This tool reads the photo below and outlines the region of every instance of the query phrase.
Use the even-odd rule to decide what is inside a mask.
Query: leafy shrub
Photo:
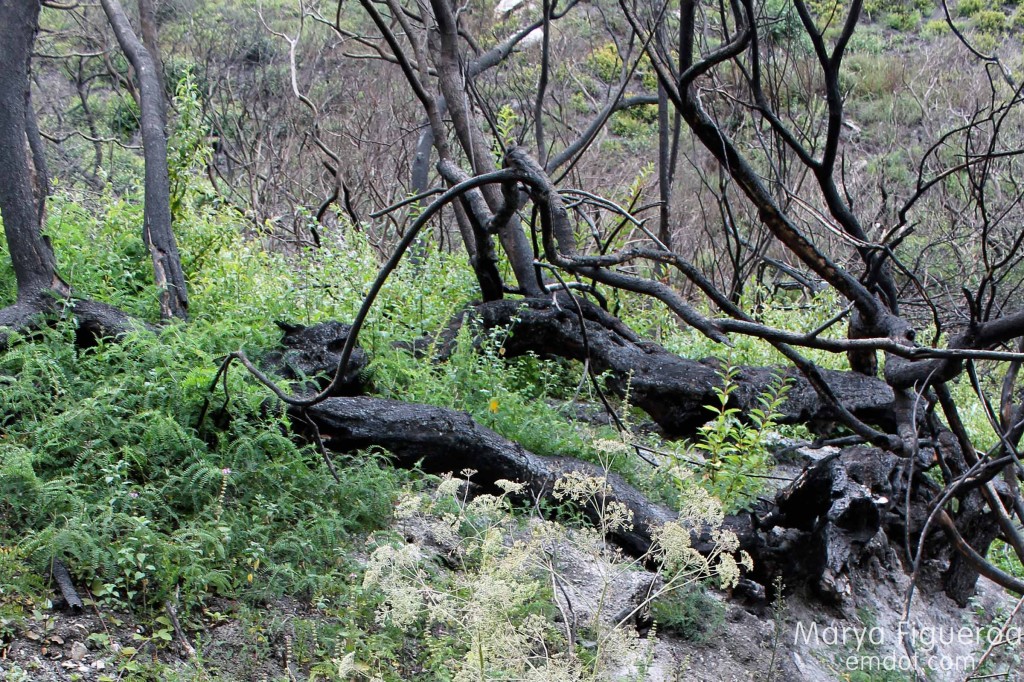
[[[623,67],[623,62],[614,43],[609,42],[595,49],[587,58],[587,62],[598,78],[606,83],[614,83],[618,81]]]
[[[994,10],[985,10],[977,12],[974,16],[974,22],[977,29],[986,33],[995,34],[1005,32],[1009,27],[1009,19],[1002,10],[996,9]]]
[[[921,18],[921,14],[915,10],[901,10],[888,13],[886,16],[885,22],[888,27],[897,31],[910,31],[916,28],[920,24]]]
[[[926,22],[924,26],[925,35],[934,36],[944,35],[951,32],[949,25],[944,19],[934,19]]]
[[[656,599],[651,604],[652,615],[659,628],[676,634],[689,641],[700,643],[709,641],[724,623],[725,608],[721,602],[711,597],[702,585],[696,584]]]
[[[643,105],[614,113],[610,120],[610,130],[615,134],[627,138],[634,139],[647,138],[656,131],[657,111],[657,105]]]
[[[763,487],[763,478],[770,470],[773,460],[767,446],[766,436],[776,428],[779,408],[785,400],[789,385],[779,377],[757,399],[758,406],[742,414],[740,409],[730,405],[730,397],[738,387],[735,368],[729,367],[720,373],[722,384],[713,389],[719,404],[707,407],[716,415],[712,421],[700,427],[698,438],[691,446],[704,456],[704,463],[697,465],[696,482],[721,502],[728,511],[737,511],[753,500]],[[675,456],[675,471],[677,483],[686,496],[695,482],[689,473],[693,464],[684,458]]]
[[[956,10],[957,16],[967,18],[971,17],[986,9],[989,5],[986,0],[959,0],[956,6]]]

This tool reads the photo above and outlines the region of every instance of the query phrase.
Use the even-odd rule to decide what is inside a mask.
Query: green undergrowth
[[[423,564],[432,591],[465,600],[463,610],[443,620],[429,616],[398,624],[380,615],[391,599],[387,586],[364,579],[367,561],[390,535],[396,501],[422,494],[427,478],[390,468],[379,450],[333,457],[342,482],[332,479],[316,449],[293,438],[288,420],[270,406],[268,391],[237,366],[210,392],[222,356],[241,347],[255,357],[278,343],[277,320],[309,324],[328,319],[351,320],[377,273],[379,258],[360,231],[324,235],[331,248],[291,251],[264,248],[262,234],[198,185],[184,187],[175,206],[177,233],[188,280],[192,320],[154,332],[141,329],[90,348],[77,348],[73,315],[64,309],[32,337],[15,337],[0,361],[0,650],[46,614],[56,594],[44,577],[56,559],[67,565],[86,602],[112,624],[131,617],[140,646],[117,651],[111,638],[94,643],[115,659],[121,679],[216,679],[216,650],[203,648],[203,632],[226,621],[243,624],[251,661],[267,660],[287,638],[297,665],[324,679],[346,679],[340,671],[384,679],[453,679],[469,670],[513,670],[523,662],[504,659],[484,638],[475,583],[495,560],[493,538],[465,538],[472,559],[460,578]],[[475,295],[473,279],[460,255],[430,253],[417,264],[404,263],[385,286],[360,339],[372,359],[371,384],[376,394],[468,411],[479,422],[541,454],[577,456],[622,472],[656,496],[681,505],[706,494],[653,474],[629,445],[642,437],[579,424],[568,414],[581,401],[597,403],[596,390],[579,364],[536,357],[505,358],[508,328],[485,333],[467,324],[446,363],[427,363],[394,344],[437,334]],[[157,297],[139,230],[141,196],[83,195],[60,189],[49,203],[48,228],[63,275],[78,296],[112,303],[143,321],[156,322]],[[524,639],[564,652],[548,664],[571,670],[582,679],[608,678],[608,655],[573,646],[556,625],[549,579],[558,566],[538,565],[551,545],[548,540],[533,547],[531,573],[522,575],[520,601],[503,613]],[[163,612],[173,604],[198,643],[198,658],[186,666],[145,671],[138,656],[141,646],[172,647],[174,635]],[[300,618],[262,619],[255,614],[286,597],[313,609]],[[506,541],[513,543],[524,512],[502,510]],[[588,636],[636,650],[636,646],[596,624]],[[13,276],[0,269],[1,304],[13,301]],[[613,403],[631,429],[639,418],[627,400]],[[464,642],[479,642],[489,660],[473,662]],[[184,165],[201,162],[202,155],[183,153]],[[567,490],[566,509],[581,503]],[[575,526],[579,515],[562,515]]]
[[[171,150],[175,225],[189,288],[191,320],[78,349],[71,310],[58,310],[51,324],[28,338],[15,337],[0,358],[0,650],[45,613],[54,593],[43,577],[56,559],[66,563],[89,606],[105,614],[129,614],[139,624],[138,639],[161,650],[174,640],[163,611],[172,603],[199,644],[197,658],[184,668],[145,672],[134,653],[114,652],[112,641],[96,641],[117,655],[120,679],[214,679],[202,633],[227,621],[242,624],[250,661],[266,660],[287,641],[294,662],[320,679],[476,679],[482,675],[539,680],[555,670],[569,679],[615,679],[615,652],[632,652],[642,670],[643,646],[620,629],[594,620],[585,632],[565,632],[557,617],[560,542],[608,561],[602,524],[629,524],[621,509],[604,509],[596,529],[565,510],[585,505],[602,508],[605,481],[584,477],[561,482],[566,524],[552,524],[498,496],[469,501],[445,481],[391,469],[380,450],[333,456],[341,482],[330,477],[318,451],[292,437],[288,419],[270,406],[269,392],[237,366],[210,392],[222,356],[240,348],[257,357],[279,343],[276,322],[351,321],[378,272],[380,258],[363,231],[346,224],[325,235],[322,249],[267,248],[272,236],[223,203],[198,178],[207,153],[194,125],[180,125]],[[762,398],[760,410],[743,420],[728,404],[733,375],[727,368],[712,419],[690,443],[665,444],[643,433],[627,396],[611,401],[628,429],[585,426],[571,416],[580,403],[598,404],[597,390],[578,363],[529,356],[511,359],[503,352],[512,330],[464,326],[445,363],[416,359],[402,344],[436,336],[477,293],[463,255],[432,251],[400,266],[380,294],[359,340],[371,357],[370,388],[378,395],[466,411],[482,424],[540,454],[577,456],[626,475],[653,498],[671,503],[693,521],[720,520],[722,505],[732,511],[757,498],[771,459],[765,441],[787,387],[781,380]],[[155,322],[158,304],[147,250],[141,240],[141,188],[84,195],[60,187],[48,204],[48,228],[63,275],[78,296],[112,303],[143,321]],[[702,560],[684,546],[689,536],[672,527],[653,550],[673,588],[647,603],[665,627],[697,640],[708,633],[693,626],[694,613],[711,608],[692,587],[711,575],[733,580],[735,566]],[[624,319],[641,333],[688,357],[719,356],[729,366],[778,364],[782,359],[765,343],[740,337],[727,349],[681,327],[664,309],[625,295],[615,301]],[[823,325],[840,307],[831,295],[783,300],[751,287],[746,304],[768,325],[808,331]],[[437,557],[417,555],[395,530],[414,500],[417,514],[449,548],[458,572]],[[14,301],[15,287],[6,252],[0,254],[0,306]],[[267,604],[297,598],[307,610],[298,616],[263,616]],[[196,97],[185,79],[177,101],[179,116],[187,123]],[[664,466],[656,471],[637,457],[637,445],[660,453]],[[821,366],[842,368],[843,357],[808,352]],[[507,655],[530,647],[547,652],[528,660]]]

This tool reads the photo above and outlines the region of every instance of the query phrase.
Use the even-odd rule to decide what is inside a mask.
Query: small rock
[[[82,661],[88,653],[88,650],[84,644],[80,642],[74,642],[71,647],[71,658],[75,661]]]

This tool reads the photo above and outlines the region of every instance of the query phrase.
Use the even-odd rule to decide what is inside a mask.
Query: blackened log
[[[722,387],[722,366],[717,360],[689,360],[653,343],[644,341],[616,318],[590,302],[578,298],[586,324],[585,341],[575,304],[560,296],[558,304],[549,299],[504,300],[478,304],[455,319],[445,334],[445,340],[453,340],[458,328],[467,318],[475,320],[484,330],[510,325],[512,332],[504,344],[506,358],[532,352],[543,357],[555,356],[582,361],[589,359],[595,373],[611,372],[610,388],[620,395],[628,394],[632,403],[646,411],[669,437],[687,436],[714,416],[705,406],[719,404],[715,389]],[[826,432],[836,417],[797,369],[743,366],[735,377],[738,387],[730,397],[729,407],[737,407],[743,412],[760,406],[756,399],[771,387],[778,373],[791,384],[786,400],[780,408],[782,423],[802,423]],[[893,391],[880,379],[850,372],[822,370],[825,379],[846,408],[860,419],[888,430],[894,429]]]
[[[117,308],[100,302],[89,300],[68,301],[47,293],[41,293],[34,297],[24,299],[9,307],[0,309],[0,352],[8,348],[10,330],[22,334],[32,334],[55,320],[58,312],[62,312],[62,306],[68,306],[68,311],[74,314],[76,325],[76,345],[81,348],[93,347],[100,338],[119,338],[130,331],[143,329],[155,331],[155,327],[133,318]]]
[[[77,613],[81,612],[83,608],[83,604],[74,586],[68,570],[62,561],[55,559],[52,563],[52,577],[57,584],[68,607],[72,612]]]
[[[265,354],[261,360],[266,371],[290,380],[305,380],[309,381],[308,390],[315,393],[328,385],[336,370],[341,357],[341,353],[352,326],[333,321],[307,326],[279,321],[275,323],[285,332],[282,338],[283,349]],[[368,375],[368,357],[362,349],[356,348],[351,355],[344,374],[332,395],[337,396],[349,396],[361,394],[366,386]]]
[[[405,467],[418,466],[430,473],[459,472],[465,469],[475,469],[474,482],[488,487],[500,479],[525,483],[534,497],[558,503],[552,496],[554,483],[570,471],[580,471],[588,475],[603,478],[606,472],[598,466],[568,457],[541,457],[479,424],[467,413],[438,407],[374,398],[331,398],[300,413],[293,412],[295,428],[302,429],[306,419],[314,421],[327,448],[336,451],[346,451],[373,446],[383,447],[391,453],[396,464]],[[633,512],[634,528],[616,531],[613,539],[632,555],[640,556],[650,548],[652,530],[677,517],[668,508],[652,503],[617,474],[607,473],[607,482],[612,492],[606,500],[622,502]],[[696,539],[698,545],[711,539],[698,533]],[[587,510],[592,517],[597,510]]]
[[[76,321],[76,343],[78,347],[83,348],[94,346],[100,338],[110,338],[119,339],[129,332],[145,330],[156,332],[156,327],[131,317],[123,311],[111,305],[91,300],[80,300],[74,302],[72,308]]]

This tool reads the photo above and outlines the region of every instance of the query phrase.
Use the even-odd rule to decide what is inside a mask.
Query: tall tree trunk
[[[100,0],[119,43],[129,60],[139,80],[141,121],[145,163],[145,201],[143,238],[152,255],[156,283],[161,290],[160,301],[162,319],[187,318],[188,301],[185,280],[171,222],[170,196],[167,157],[167,139],[165,131],[163,89],[160,76],[152,56],[137,36],[118,0]]]
[[[43,212],[48,185],[45,166],[31,105],[29,71],[33,42],[38,31],[39,2],[2,2],[0,6],[0,43],[4,46],[0,53],[0,167],[4,174],[0,187],[0,213],[18,287],[18,308],[39,310],[42,306],[42,294],[50,289],[64,296],[70,293],[69,286],[57,275],[55,258],[51,245],[41,232]],[[2,314],[0,324],[15,322]]]
[[[459,52],[459,41],[455,4],[450,0],[430,0],[437,24],[438,42],[435,59],[438,76],[438,83],[448,108],[458,140],[471,163],[473,173],[478,175],[496,170],[496,165],[490,149],[474,117],[467,96],[464,69]],[[543,294],[533,263],[535,253],[515,213],[495,227],[520,289],[525,295],[536,296]],[[480,190],[491,212],[498,215],[505,204],[505,199],[496,185],[486,185]]]
[[[137,0],[142,40],[153,61],[156,73],[162,85],[165,85],[165,73],[159,45],[159,33],[154,4],[153,0]],[[166,88],[162,88],[166,98],[169,93]]]

